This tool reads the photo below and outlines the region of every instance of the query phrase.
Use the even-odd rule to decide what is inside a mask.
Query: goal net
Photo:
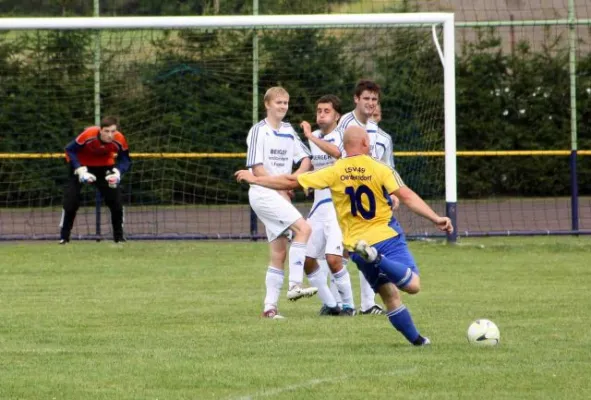
[[[133,18],[7,19],[0,21],[0,191],[0,238],[57,238],[67,169],[62,148],[100,116],[119,115],[120,129],[128,139],[133,164],[132,169],[122,180],[125,208],[125,232],[129,238],[264,238],[264,228],[253,215],[248,204],[247,187],[234,182],[233,172],[245,166],[246,136],[251,125],[265,116],[262,95],[269,86],[282,85],[290,94],[290,108],[286,119],[298,130],[301,120],[315,122],[314,101],[324,94],[335,94],[343,101],[343,113],[353,110],[353,88],[360,77],[375,80],[382,88],[381,103],[383,118],[379,126],[393,137],[396,165],[406,183],[444,215],[447,203],[455,203],[455,173],[448,172],[449,186],[446,194],[446,164],[455,169],[454,138],[448,139],[448,158],[444,157],[446,124],[444,75],[445,69],[444,23],[454,24],[450,14],[383,14],[377,15],[254,17]],[[72,231],[72,239],[111,238],[109,212],[91,185],[83,189],[83,202]],[[397,215],[410,236],[435,234],[429,223],[402,209]],[[295,203],[306,216],[312,201],[300,192]],[[453,78],[453,48],[449,72]]]

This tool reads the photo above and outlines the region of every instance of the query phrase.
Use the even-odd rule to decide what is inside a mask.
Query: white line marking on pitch
[[[263,398],[280,394],[286,392],[293,391],[318,385],[324,383],[332,383],[346,380],[352,376],[347,375],[346,375],[336,377],[320,379],[314,379],[297,384],[287,385],[289,386],[275,388],[261,391],[243,396],[237,397],[231,397],[232,400],[252,400],[255,398]],[[415,372],[417,368],[410,368],[408,369],[393,371],[394,372],[372,374],[360,375],[355,375],[354,378],[367,377],[378,377],[404,375],[410,373]]]

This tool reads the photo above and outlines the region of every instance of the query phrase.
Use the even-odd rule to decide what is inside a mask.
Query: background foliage
[[[172,41],[168,31],[150,41],[158,56],[132,60],[123,66],[105,50],[101,69],[110,82],[101,92],[103,114],[127,112],[122,118],[122,128],[131,127],[142,136],[132,143],[132,152],[182,151],[187,152],[245,152],[245,136],[252,122],[250,92],[240,98],[233,95],[237,87],[251,91],[251,60],[235,56],[252,54],[252,32],[209,32],[179,31]],[[520,42],[512,52],[506,52],[495,29],[480,30],[476,39],[463,45],[457,56],[457,141],[459,150],[533,150],[569,149],[570,141],[568,54],[559,41],[534,50],[527,41]],[[93,123],[93,83],[91,31],[59,31],[14,36],[9,32],[0,33],[0,152],[57,152],[86,126]],[[334,93],[343,98],[345,111],[352,106],[352,87],[360,75],[360,63],[350,49],[367,38],[336,36],[325,30],[294,30],[261,37],[260,93],[271,85],[284,84],[291,94],[290,120],[311,119],[314,102],[321,94]],[[427,144],[441,139],[441,130],[417,125],[416,110],[408,109],[405,104],[429,104],[440,97],[439,88],[426,85],[418,88],[405,85],[408,74],[428,80],[442,74],[436,54],[419,47],[411,60],[402,55],[377,56],[373,77],[383,86],[384,128],[393,135],[396,150],[427,149]],[[458,163],[460,197],[569,195],[570,187],[568,161],[565,157],[505,158],[461,158]],[[102,2],[102,15],[249,14],[252,2],[187,1],[177,2],[125,1]],[[173,191],[145,188],[154,202],[174,200],[175,193],[206,199],[208,187],[188,179],[181,160],[164,162],[146,161],[139,181],[157,180],[164,163],[173,171]],[[4,1],[0,10],[4,15],[29,15],[34,8],[37,15],[90,15],[92,11],[87,1]],[[587,54],[578,58],[579,148],[591,148],[589,127],[591,56]],[[319,1],[311,3],[260,1],[266,13],[323,13],[346,1]],[[55,171],[44,167],[45,160],[35,165],[32,180],[11,183],[14,189],[1,192],[2,201],[16,201],[36,179],[55,180]],[[203,160],[196,166],[208,171],[231,170],[242,162]],[[591,192],[591,164],[581,159],[579,181],[582,194]],[[9,182],[14,168],[30,168],[31,162],[11,161],[11,167],[0,167],[0,182]],[[441,177],[420,176],[412,178],[434,187],[428,192],[441,190]],[[228,199],[217,189],[226,184],[221,174],[213,199],[224,202]],[[59,191],[49,185],[39,197],[50,199]],[[402,1],[396,11],[417,11],[417,6]],[[403,160],[398,164],[403,173],[410,176],[411,164]],[[414,169],[418,163],[436,162],[427,158],[414,161]],[[285,60],[285,48],[290,49],[290,57]]]

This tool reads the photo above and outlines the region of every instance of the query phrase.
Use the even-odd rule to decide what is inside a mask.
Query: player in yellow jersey
[[[387,197],[393,194],[415,213],[430,220],[440,229],[449,233],[454,230],[449,218],[439,216],[413,191],[405,185],[395,170],[369,156],[369,137],[362,127],[351,126],[345,130],[343,142],[347,157],[338,160],[331,166],[312,172],[302,174],[296,177],[292,175],[266,176],[255,177],[247,170],[237,171],[235,175],[237,180],[278,190],[302,188],[306,190],[313,189],[330,188],[333,200],[343,234],[345,247],[354,253],[352,257],[376,293],[379,293],[387,309],[387,315],[392,325],[413,345],[422,346],[430,343],[429,339],[420,335],[409,312],[402,303],[398,289],[414,295],[420,291],[420,281],[418,269],[405,241],[391,225],[391,211]]]

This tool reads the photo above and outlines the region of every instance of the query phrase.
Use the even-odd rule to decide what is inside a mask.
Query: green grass
[[[64,248],[52,243],[4,243],[0,247],[0,399],[365,399],[400,398],[425,399],[590,399],[591,391],[588,379],[591,374],[591,332],[588,325],[591,306],[591,238],[532,238],[484,239],[451,247],[433,243],[410,243],[421,268],[423,292],[416,296],[403,296],[422,332],[433,340],[431,348],[413,348],[392,328],[384,317],[318,318],[318,299],[288,303],[283,296],[280,306],[286,321],[271,321],[260,319],[267,251],[265,243],[223,242],[131,242],[119,247],[110,243],[74,242]],[[492,319],[501,329],[501,345],[495,348],[470,347],[464,336],[470,321],[479,317]],[[351,267],[355,290],[358,286],[356,268]]]

